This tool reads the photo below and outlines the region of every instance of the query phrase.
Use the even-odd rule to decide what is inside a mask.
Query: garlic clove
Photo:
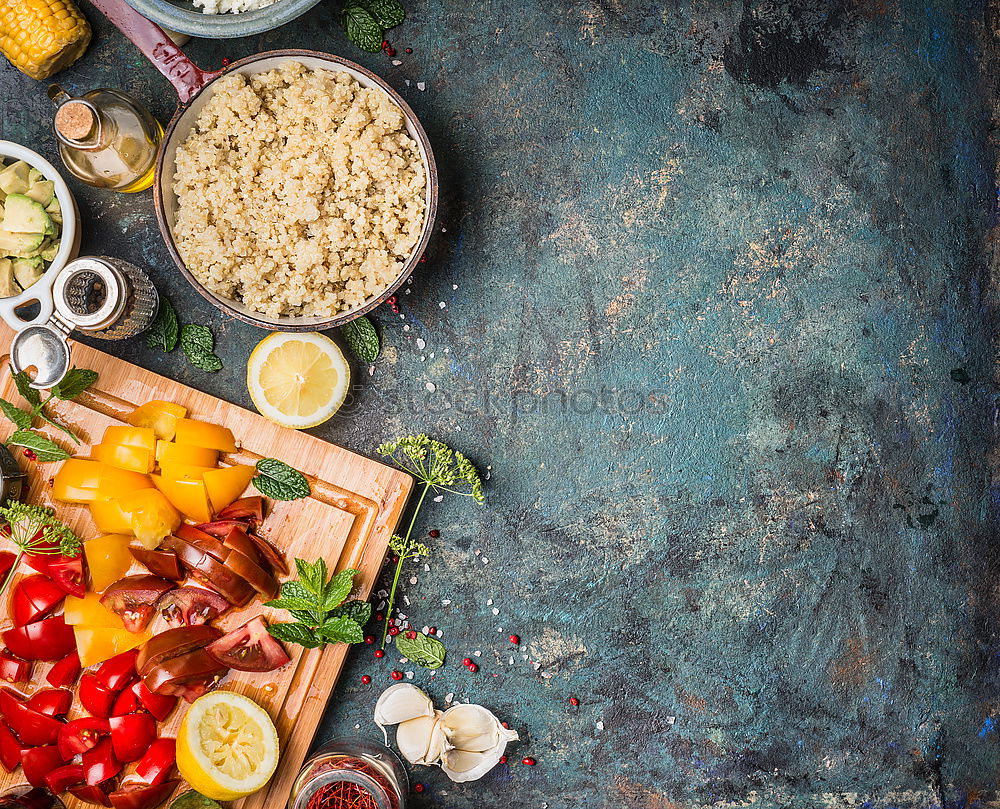
[[[481,752],[490,750],[496,746],[505,733],[514,733],[513,738],[517,738],[516,731],[507,731],[493,713],[481,706],[472,704],[459,704],[446,711],[441,721],[444,732],[450,744],[457,749],[469,752]]]
[[[447,740],[440,726],[440,719],[444,714],[440,711],[436,711],[434,716],[419,717],[400,723],[396,732],[396,744],[401,754],[412,764],[429,765],[438,763],[447,746]]]
[[[382,693],[376,704],[374,714],[374,720],[383,732],[387,745],[388,739],[385,727],[389,725],[398,724],[422,717],[434,717],[435,712],[432,701],[424,691],[408,683],[399,683],[388,688]]]
[[[493,750],[481,752],[472,752],[455,749],[450,750],[445,753],[440,764],[441,768],[453,782],[459,783],[477,780],[489,772],[498,764],[506,746],[506,740],[496,746]]]

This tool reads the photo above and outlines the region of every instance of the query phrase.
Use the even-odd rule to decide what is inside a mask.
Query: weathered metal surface
[[[983,4],[924,0],[702,0],[698,2],[408,3],[411,19],[393,36],[401,66],[346,45],[329,1],[308,18],[256,39],[188,46],[205,67],[271,47],[311,47],[353,57],[383,75],[410,100],[428,129],[442,167],[443,229],[400,306],[405,319],[378,314],[387,350],[372,376],[360,367],[351,406],[318,433],[364,452],[397,433],[424,430],[445,438],[493,469],[485,509],[449,499],[425,511],[441,536],[405,587],[414,623],[441,627],[452,659],[428,687],[439,703],[447,693],[488,705],[521,730],[525,741],[498,770],[476,784],[456,786],[429,768],[414,773],[427,787],[416,806],[685,807],[715,804],[802,806],[933,806],[970,804],[996,786],[997,579],[990,461],[994,418],[992,301],[983,244],[995,210],[985,53],[991,46]],[[135,342],[122,350],[129,359],[248,406],[242,375],[249,351],[263,333],[224,318],[184,286],[159,241],[149,195],[118,196],[76,187],[84,204],[85,247],[147,265],[187,319],[213,325],[227,367],[211,377]],[[123,39],[92,15],[98,37],[84,61],[59,79],[80,90],[104,84],[132,91],[166,120],[174,103],[166,84]],[[394,663],[359,647],[331,707],[324,735],[373,730],[369,712]],[[0,67],[0,135],[54,153],[43,86]],[[481,670],[472,677],[457,662],[479,649]],[[519,633],[527,660],[506,639]]]

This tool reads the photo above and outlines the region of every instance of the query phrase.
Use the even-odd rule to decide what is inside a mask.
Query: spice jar
[[[130,193],[145,190],[153,184],[156,155],[164,130],[146,109],[130,96],[117,90],[97,89],[74,98],[56,83],[49,87],[49,97],[58,107],[53,121],[60,155],[67,169],[80,180],[92,186]]]
[[[344,737],[328,742],[306,761],[293,786],[287,809],[405,809],[405,797],[409,788],[407,776],[401,761],[391,750],[381,744],[359,737]]]

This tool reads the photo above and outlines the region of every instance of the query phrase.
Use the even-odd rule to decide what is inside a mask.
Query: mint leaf
[[[334,575],[323,588],[322,597],[322,606],[324,610],[329,611],[340,605],[350,593],[353,587],[353,580],[358,571],[351,569],[346,569]]]
[[[268,632],[274,637],[283,641],[297,644],[307,648],[319,648],[324,642],[317,632],[300,623],[280,623],[268,625]]]
[[[263,605],[277,609],[284,609],[291,612],[298,611],[304,612],[311,611],[314,606],[313,602],[303,599],[287,597],[281,597],[267,602]]]
[[[160,295],[159,309],[156,318],[147,331],[145,336],[147,345],[150,349],[159,348],[168,353],[172,351],[177,345],[179,333],[179,324],[175,309],[167,297]]]
[[[367,317],[361,316],[342,327],[340,331],[349,349],[357,358],[366,363],[370,364],[376,361],[380,353],[380,340],[373,324]]]
[[[320,558],[314,564],[300,558],[295,558],[294,562],[302,585],[316,598],[322,599],[327,576],[327,567],[324,559]]]
[[[309,482],[301,472],[282,462],[272,458],[266,458],[259,461],[256,465],[258,474],[251,481],[257,490],[266,496],[276,500],[294,500],[310,496]]]
[[[41,403],[40,392],[30,386],[30,376],[24,371],[12,374],[17,389],[20,394],[27,402],[33,406],[39,406]]]
[[[52,441],[36,433],[27,430],[19,429],[6,440],[8,444],[25,448],[34,452],[38,461],[43,462],[50,462],[68,459],[71,455]]]
[[[436,669],[441,667],[445,661],[446,651],[442,643],[435,638],[419,633],[412,639],[408,638],[405,631],[396,636],[396,645],[399,653],[422,667],[429,669]]]
[[[32,424],[32,416],[25,411],[21,410],[7,400],[0,398],[0,408],[5,416],[21,430],[27,430],[31,428]]]
[[[364,6],[379,25],[386,29],[392,28],[402,23],[405,18],[405,11],[399,0],[361,0]]]
[[[180,334],[180,343],[185,356],[192,365],[206,372],[216,372],[223,367],[222,361],[214,352],[214,338],[210,329],[204,326],[192,324],[187,324],[182,327]]]
[[[358,47],[363,50],[374,53],[381,50],[384,32],[382,27],[365,7],[356,2],[347,1],[342,13],[342,23],[349,40]]]
[[[319,629],[319,633],[326,643],[361,643],[364,639],[364,631],[353,619],[343,616],[327,619]]]
[[[359,600],[353,600],[344,603],[332,610],[330,614],[331,617],[347,617],[363,626],[369,621],[371,614],[371,604],[367,602]]]
[[[222,809],[219,803],[202,795],[194,790],[188,790],[177,797],[170,805],[169,809]]]
[[[58,399],[71,400],[83,392],[97,380],[98,376],[97,372],[89,369],[82,369],[74,367],[68,371],[61,381],[52,389],[52,395]]]

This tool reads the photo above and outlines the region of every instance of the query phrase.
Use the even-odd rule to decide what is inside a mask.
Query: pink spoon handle
[[[92,4],[108,18],[149,60],[173,85],[181,102],[186,103],[222,72],[206,72],[197,67],[167,35],[160,27],[140,14],[123,0],[89,0]]]

